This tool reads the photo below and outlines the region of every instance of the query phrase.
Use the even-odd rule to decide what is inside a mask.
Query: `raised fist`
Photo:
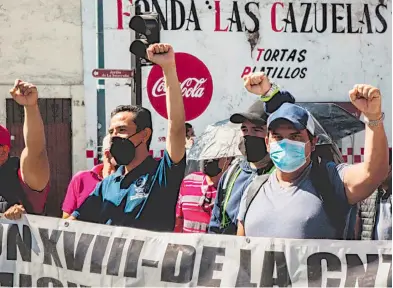
[[[175,67],[175,55],[172,46],[168,44],[162,43],[158,43],[148,46],[150,47],[146,50],[147,54],[148,60],[158,65],[162,68],[164,69],[170,67]]]
[[[14,86],[11,90],[10,88],[10,93],[12,97],[19,105],[28,106],[32,106],[37,105],[38,97],[38,92],[36,86],[30,83],[24,82],[22,80],[16,79],[15,82]]]
[[[271,88],[271,84],[267,76],[262,72],[257,72],[259,73],[252,73],[244,77],[243,76],[244,84],[245,88],[251,93],[261,96],[265,95],[270,89]]]
[[[374,87],[370,85],[362,84],[356,84],[353,89],[349,91],[349,96],[353,105],[358,109],[370,120],[378,120],[382,117],[381,100],[381,94],[379,89]]]

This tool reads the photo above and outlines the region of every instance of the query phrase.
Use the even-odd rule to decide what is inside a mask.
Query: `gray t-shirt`
[[[382,199],[380,200],[379,207],[377,207],[376,223],[375,234],[375,240],[392,240],[392,197],[391,195],[386,199]]]
[[[243,195],[239,210],[238,220],[244,222],[244,227],[246,236],[283,238],[304,239],[334,239],[335,235],[335,229],[331,225],[319,195],[315,190],[310,179],[311,164],[296,181],[288,187],[281,187],[277,179],[276,170],[271,174],[267,182],[263,185],[251,204],[245,216],[247,191]],[[338,198],[346,204],[349,212],[350,206],[348,203],[343,182],[343,176],[345,168],[348,164],[341,164],[337,165],[332,162],[327,164],[327,169],[330,180],[334,187]]]

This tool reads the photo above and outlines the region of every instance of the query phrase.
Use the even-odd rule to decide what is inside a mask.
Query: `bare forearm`
[[[167,149],[170,156],[174,162],[178,162],[183,158],[185,151],[185,116],[183,100],[180,86],[175,66],[166,68],[168,69],[164,69],[164,73],[166,85],[166,103],[168,119],[168,132]]]
[[[28,106],[24,108],[25,113],[25,117],[23,131],[25,144],[29,151],[29,155],[31,154],[32,157],[39,157],[42,153],[46,153],[46,143],[45,139],[44,126],[40,113],[38,105]]]

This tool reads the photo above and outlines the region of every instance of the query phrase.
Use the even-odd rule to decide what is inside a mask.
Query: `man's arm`
[[[24,137],[25,147],[22,152],[20,161],[21,165],[21,174],[23,182],[27,184],[32,190],[41,191],[48,185],[50,174],[49,163],[46,148],[46,142],[43,123],[38,106],[38,95],[37,88],[32,84],[16,80],[14,86],[10,91],[11,95],[18,104],[23,105],[25,114],[23,131]]]
[[[160,44],[152,44],[147,50],[148,59],[162,67],[165,79],[166,91],[166,104],[168,120],[168,128],[166,144],[166,148],[171,159],[174,163],[178,163],[185,157],[185,137],[186,133],[185,126],[185,116],[183,100],[179,81],[176,70],[175,54],[172,47],[168,44]]]
[[[237,226],[237,234],[235,235],[240,236],[245,236],[245,232],[244,227],[242,221],[239,220]]]
[[[343,172],[343,180],[348,201],[351,205],[359,202],[370,196],[386,177],[388,173],[388,146],[386,134],[384,128],[383,122],[379,121],[376,126],[366,125],[365,132],[364,162],[346,167]],[[378,89],[368,85],[357,85],[350,92],[350,97],[353,104],[371,121],[379,120],[382,118],[381,105],[381,95]]]
[[[104,181],[99,182],[93,192],[86,199],[79,208],[75,209],[72,213],[68,220],[73,220],[77,219],[81,221],[92,222],[97,222],[97,218],[101,211],[102,203],[102,196],[103,184],[109,177],[102,180]]]

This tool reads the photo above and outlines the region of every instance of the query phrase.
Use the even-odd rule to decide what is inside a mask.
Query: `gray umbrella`
[[[231,123],[228,119],[214,123],[208,126],[205,130],[200,136],[195,139],[194,144],[191,148],[187,156],[187,160],[202,160],[241,156],[241,153],[238,147],[240,143],[241,137],[241,132],[240,125]]]

